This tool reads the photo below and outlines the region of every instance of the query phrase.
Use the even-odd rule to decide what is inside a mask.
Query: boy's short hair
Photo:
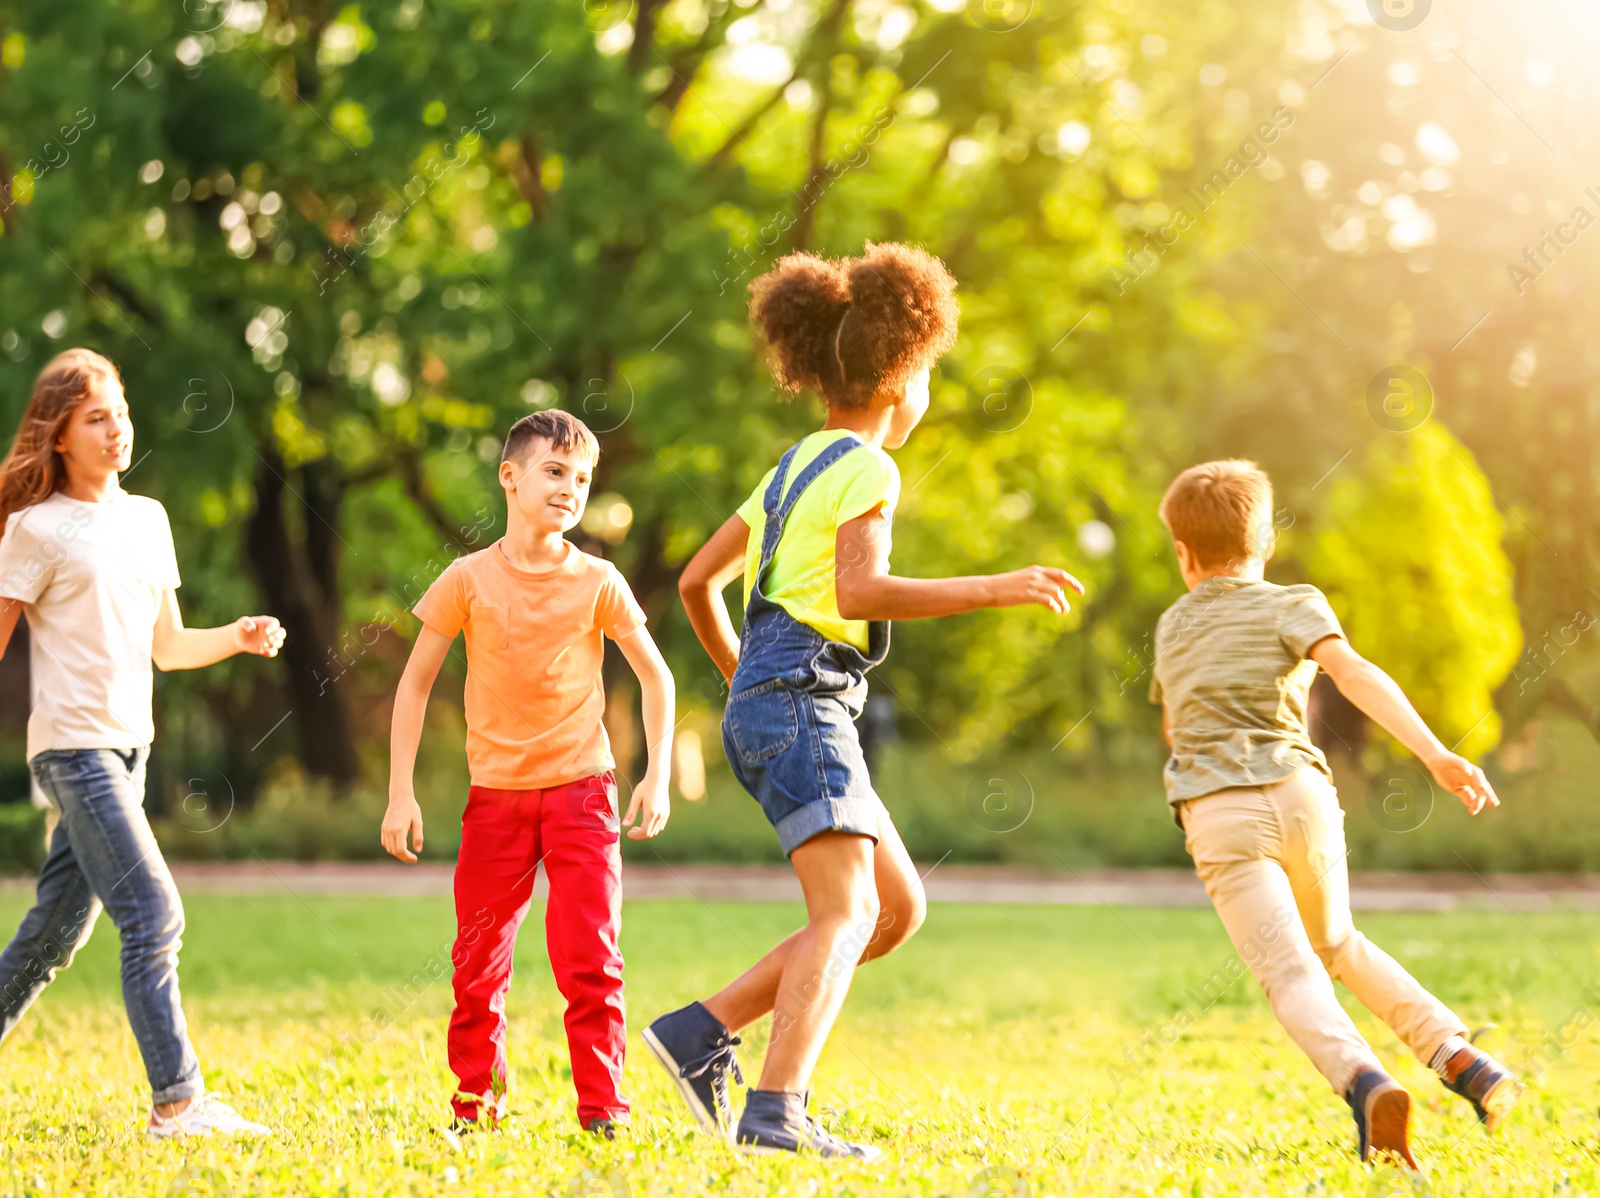
[[[1272,486],[1270,479],[1254,461],[1231,459],[1202,463],[1182,471],[1169,486],[1161,502],[1158,514],[1175,539],[1188,545],[1202,568],[1213,568],[1265,557],[1271,543]]]
[[[584,450],[593,464],[598,462],[600,447],[594,434],[579,418],[563,410],[553,408],[531,413],[518,419],[509,430],[503,447],[502,462],[523,460],[532,442],[537,439],[549,441],[553,449],[561,451]]]

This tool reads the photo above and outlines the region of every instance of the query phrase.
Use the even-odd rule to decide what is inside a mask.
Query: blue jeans
[[[0,956],[0,1040],[9,1034],[38,995],[88,939],[103,905],[120,933],[122,994],[132,1030],[141,1052],[155,1103],[177,1102],[204,1093],[200,1066],[188,1037],[179,993],[177,966],[184,916],[180,898],[142,808],[148,747],[135,749],[44,750],[29,761],[33,776],[61,814],[38,883],[35,903]]]

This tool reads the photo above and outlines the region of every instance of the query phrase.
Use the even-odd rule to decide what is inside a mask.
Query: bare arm
[[[1307,654],[1331,676],[1338,689],[1350,702],[1414,753],[1443,787],[1461,798],[1473,816],[1486,806],[1499,806],[1499,799],[1479,768],[1446,748],[1430,730],[1395,681],[1379,667],[1362,657],[1342,636],[1330,635],[1314,643]]]
[[[423,821],[414,793],[414,768],[428,697],[453,639],[423,625],[398,685],[391,723],[391,764],[388,807],[382,822],[380,838],[386,850],[403,861],[416,862],[417,856],[406,846],[409,832],[417,853],[423,848]]]
[[[3,658],[23,608],[22,602],[16,599],[0,598],[0,658]]]
[[[628,810],[622,821],[630,839],[652,838],[664,828],[670,813],[669,779],[675,705],[674,679],[648,631],[643,626],[615,641],[640,682],[642,715],[647,741],[648,762],[645,775],[635,787]]]
[[[685,568],[679,580],[679,592],[692,628],[724,678],[730,682],[738,663],[739,641],[721,598],[722,591],[743,573],[750,529],[741,517],[734,515],[729,518],[694,556]]]
[[[840,525],[836,537],[836,599],[841,617],[854,620],[906,620],[958,614],[983,609],[1037,603],[1061,614],[1069,610],[1065,588],[1083,594],[1084,586],[1064,570],[1037,565],[1003,574],[932,579],[903,578],[889,574],[890,525],[881,507]]]
[[[241,652],[246,652],[268,657],[275,657],[284,640],[284,631],[274,616],[245,616],[228,625],[204,629],[192,629],[184,627],[175,589],[167,588],[164,593],[154,629],[151,658],[157,667],[165,672],[183,669],[203,668]]]

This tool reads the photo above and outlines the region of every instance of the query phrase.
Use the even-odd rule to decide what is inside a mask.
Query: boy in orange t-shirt
[[[611,563],[583,552],[562,535],[581,519],[599,449],[591,430],[571,414],[551,409],[518,419],[508,434],[498,476],[508,501],[507,534],[488,548],[453,561],[412,609],[423,625],[397,690],[392,727],[390,796],[380,835],[387,852],[412,863],[423,847],[423,824],[413,787],[414,763],[429,692],[457,631],[466,633],[467,673],[464,697],[471,785],[454,882],[458,933],[453,952],[455,1005],[448,1031],[448,1057],[459,1082],[453,1105],[457,1131],[498,1124],[506,1112],[505,1001],[518,929],[530,906],[536,868],[543,863],[550,885],[546,922],[548,951],[558,987],[567,1001],[565,1021],[581,1126],[610,1140],[630,1110],[620,1091],[625,1045],[620,919],[620,827],[634,840],[656,836],[668,819],[667,769],[673,724],[673,681],[626,581]],[[618,822],[614,762],[603,726],[603,636],[614,640],[640,680],[649,761],[624,818]]]

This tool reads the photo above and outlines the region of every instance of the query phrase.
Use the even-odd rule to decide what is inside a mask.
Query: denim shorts
[[[785,855],[823,831],[836,831],[865,835],[876,841],[886,809],[873,789],[855,725],[866,683],[842,692],[819,692],[793,687],[781,679],[771,679],[734,694],[727,702],[722,727],[725,752],[738,780],[755,797],[775,829]]]

